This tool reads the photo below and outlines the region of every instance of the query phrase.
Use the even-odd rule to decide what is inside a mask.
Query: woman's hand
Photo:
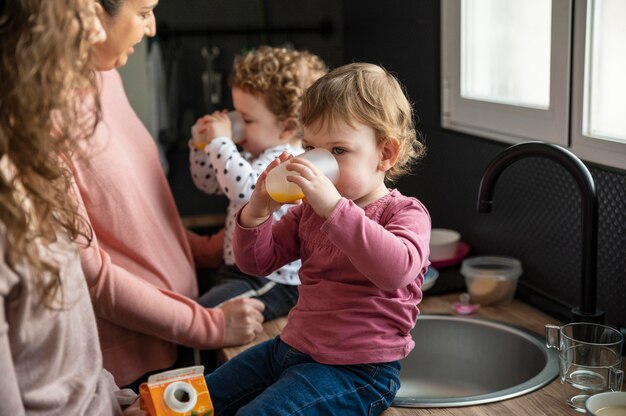
[[[195,147],[201,150],[211,141],[217,137],[232,137],[231,122],[225,109],[221,111],[216,111],[210,115],[206,115],[198,119],[191,129],[192,135],[192,142]]]
[[[287,181],[296,184],[303,191],[306,201],[320,217],[327,218],[334,209],[341,198],[341,196],[330,179],[317,169],[315,165],[309,161],[301,158],[293,158],[285,169],[298,173],[298,175],[291,175],[287,176]]]
[[[253,228],[263,223],[277,210],[283,205],[272,199],[267,192],[266,183],[266,178],[269,171],[279,165],[294,157],[284,151],[278,158],[271,162],[259,177],[249,201],[242,210],[239,219],[240,225],[246,228]]]
[[[247,298],[238,298],[226,302],[218,307],[223,310],[225,327],[224,344],[225,347],[245,344],[251,342],[262,330],[262,324],[264,319],[262,313],[265,307],[263,303],[257,299]]]

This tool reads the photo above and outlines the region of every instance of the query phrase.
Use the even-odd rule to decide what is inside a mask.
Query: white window
[[[442,123],[444,127],[510,143],[516,143],[528,140],[540,140],[568,147],[585,160],[626,169],[626,0],[583,0],[574,2],[567,0],[442,0]],[[572,27],[572,12],[576,18]]]
[[[610,166],[626,169],[626,0],[596,0],[576,2],[574,40],[575,45],[581,46],[575,49],[573,66],[572,121],[571,148],[581,158]]]
[[[522,2],[515,0],[466,0],[461,3],[460,36],[461,47],[460,76],[461,96],[464,98],[547,110],[550,103],[550,73],[551,3],[544,0],[526,0]],[[526,36],[518,36],[525,32]]]

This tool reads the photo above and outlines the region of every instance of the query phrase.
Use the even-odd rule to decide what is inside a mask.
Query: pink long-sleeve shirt
[[[238,225],[235,234],[235,255],[238,266],[247,273],[264,275],[296,258],[301,258],[299,300],[288,316],[288,322],[281,335],[283,341],[324,364],[356,364],[394,361],[405,357],[415,346],[410,334],[419,313],[417,306],[422,298],[421,286],[428,262],[431,221],[426,208],[416,199],[403,196],[396,189],[362,209],[349,200],[342,199],[327,219],[320,218],[306,202],[289,210],[274,226],[268,221],[255,228],[244,228]]]
[[[93,228],[94,238],[90,247],[82,251],[81,258],[97,320],[105,368],[113,374],[118,385],[126,385],[147,372],[172,366],[176,358],[176,344],[203,349],[221,347],[224,335],[224,318],[221,310],[204,308],[195,302],[198,293],[193,256],[202,257],[204,251],[217,250],[217,258],[221,259],[221,239],[214,243],[186,231],[182,224],[172,195],[159,161],[158,150],[152,138],[128,103],[118,71],[100,72],[102,117],[94,136],[88,143],[86,161],[76,160],[74,168],[75,179],[89,220]]]

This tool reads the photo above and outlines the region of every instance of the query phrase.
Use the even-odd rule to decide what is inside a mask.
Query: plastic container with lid
[[[461,269],[461,273],[465,278],[465,283],[472,303],[477,303],[482,305],[497,304],[505,304],[512,301],[517,287],[518,280],[522,273],[522,267],[520,261],[511,257],[495,256],[479,256],[465,259],[462,263]]]

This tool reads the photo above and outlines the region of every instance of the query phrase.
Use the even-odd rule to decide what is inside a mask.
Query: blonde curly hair
[[[315,82],[306,92],[303,98],[301,114],[302,125],[306,127],[317,121],[331,125],[337,122],[344,122],[351,126],[358,122],[368,125],[375,129],[379,145],[390,138],[396,138],[400,145],[399,156],[394,166],[386,172],[386,182],[391,183],[410,171],[412,163],[425,156],[426,147],[415,130],[412,107],[403,88],[397,79],[382,67],[367,63],[353,63],[336,68]]]
[[[39,243],[48,246],[64,234],[71,241],[83,235],[90,242],[91,230],[79,213],[76,199],[72,197],[72,176],[69,166],[69,160],[77,149],[79,139],[91,135],[99,118],[99,107],[96,91],[95,73],[91,69],[91,45],[86,40],[92,34],[94,14],[93,5],[87,0],[14,0],[3,3],[0,13],[0,168],[0,229],[6,241],[4,259],[11,268],[23,263],[33,272],[35,288],[41,293],[41,303],[50,308],[57,299],[57,294],[62,292],[59,265],[50,260],[43,259],[37,249]]]
[[[302,98],[305,90],[316,80],[327,72],[327,67],[321,58],[307,51],[297,51],[278,47],[262,46],[236,58],[229,82],[230,88],[238,88],[257,97],[263,97],[270,111],[277,116],[278,121],[292,127],[298,127]]]

